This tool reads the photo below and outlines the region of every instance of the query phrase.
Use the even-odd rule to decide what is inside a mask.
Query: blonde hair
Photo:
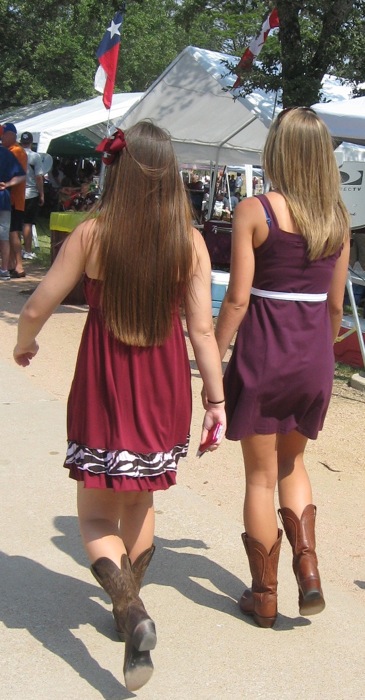
[[[106,168],[105,186],[97,210],[97,222],[95,237],[100,253],[100,275],[103,280],[101,307],[106,326],[117,339],[129,345],[144,347],[162,344],[171,332],[173,314],[178,308],[191,279],[193,252],[191,211],[169,135],[151,122],[143,121],[126,130],[125,137],[127,146],[116,157],[115,161]]]
[[[313,260],[331,255],[338,250],[349,234],[349,216],[340,194],[340,174],[333,150],[332,138],[326,126],[313,110],[303,107],[284,109],[270,128],[263,152],[263,168],[273,187],[283,195],[294,223],[307,242],[309,259]]]

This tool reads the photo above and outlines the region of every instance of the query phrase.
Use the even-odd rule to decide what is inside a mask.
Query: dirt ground
[[[322,577],[338,582],[344,589],[352,591],[362,607],[365,603],[365,463],[364,454],[365,392],[351,388],[343,380],[335,379],[332,399],[324,429],[318,440],[309,442],[307,450],[307,466],[313,485],[314,501],[318,509],[317,531],[318,551],[321,563]],[[241,520],[244,479],[240,444],[226,441],[218,451],[205,456],[200,460],[195,457],[203,414],[200,398],[201,381],[189,346],[192,371],[192,382],[194,402],[191,445],[188,459],[180,467],[179,482],[209,502],[219,506],[222,512]],[[29,368],[23,369],[35,384],[51,392],[57,399],[66,404],[80,337],[87,313],[87,307],[62,305],[49,320],[39,337],[40,351]],[[17,318],[21,308],[27,297],[35,288],[43,273],[33,261],[27,264],[27,278],[20,280],[1,281],[0,286],[0,358],[12,364],[12,351],[15,343]]]

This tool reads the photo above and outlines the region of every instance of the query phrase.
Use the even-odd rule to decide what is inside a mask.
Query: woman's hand
[[[37,353],[39,349],[38,343],[34,340],[28,347],[24,348],[21,347],[17,344],[14,349],[13,354],[14,359],[17,364],[23,367],[28,366],[33,358]]]
[[[224,403],[214,407],[209,404],[204,417],[201,436],[200,444],[204,444],[208,437],[208,433],[213,427],[219,423],[222,425],[222,429],[218,438],[217,442],[210,446],[207,451],[212,451],[216,450],[221,443],[225,435],[226,429],[226,416],[225,412]]]

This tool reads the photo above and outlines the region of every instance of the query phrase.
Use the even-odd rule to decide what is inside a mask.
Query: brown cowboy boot
[[[155,549],[155,545],[152,544],[151,547],[140,554],[131,566],[136,586],[137,593],[139,594],[140,590],[144,577],[146,571],[154,553]],[[115,621],[116,630],[120,640],[124,642],[125,640],[125,634],[124,630],[120,625],[120,618],[115,614],[113,608],[113,613]]]
[[[299,611],[301,615],[311,615],[319,613],[324,609],[325,603],[321,586],[317,557],[315,551],[315,527],[316,507],[310,503],[304,510],[300,519],[295,514],[290,508],[283,508],[278,511],[288,539],[291,545],[293,553],[293,570],[298,584],[299,592]]]
[[[121,558],[121,566],[120,570],[110,559],[104,557],[98,559],[91,567],[92,573],[111,598],[113,603],[113,610],[118,626],[125,631],[125,652],[123,669],[127,690],[136,691],[148,682],[153,672],[153,666],[149,651],[156,647],[156,633],[154,623],[148,615],[138,593],[129,558],[125,553]]]
[[[278,537],[269,554],[263,545],[258,541],[250,537],[245,533],[242,534],[242,540],[248,557],[250,569],[252,577],[252,589],[245,590],[239,602],[240,609],[245,614],[252,615],[255,621],[260,627],[267,628],[274,626],[277,615],[277,575],[278,565],[282,535],[282,530],[278,530]]]

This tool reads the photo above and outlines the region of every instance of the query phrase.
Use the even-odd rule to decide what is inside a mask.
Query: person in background
[[[120,130],[100,144],[106,166],[106,178],[101,198],[93,212],[97,215],[79,225],[63,245],[48,273],[24,306],[19,319],[18,338],[14,353],[16,363],[26,367],[38,351],[36,337],[50,315],[85,273],[85,287],[89,308],[68,403],[68,447],[65,466],[78,484],[78,512],[81,535],[95,577],[111,598],[117,631],[125,641],[124,673],[127,689],[134,692],[148,681],[153,670],[150,652],[156,645],[156,630],[139,594],[143,578],[154,551],[154,520],[153,491],[166,489],[175,484],[178,461],[187,454],[191,417],[191,390],[190,367],[179,308],[184,303],[188,332],[207,395],[201,438],[204,443],[210,430],[220,423],[223,429],[217,447],[225,432],[225,414],[221,365],[212,322],[210,260],[202,235],[191,226],[192,214],[170,138],[167,133],[150,122],[139,122],[124,133]]]
[[[228,183],[229,191],[231,195],[234,195],[236,190],[236,175],[233,173],[229,175],[228,179]]]
[[[197,173],[193,173],[191,177],[191,181],[187,184],[187,191],[189,196],[193,211],[194,219],[197,224],[201,224],[202,220],[203,205],[204,195],[205,197],[204,185],[200,177]]]
[[[240,197],[236,194],[234,194],[229,197],[225,195],[223,199],[224,207],[225,208],[232,212],[234,211],[236,207],[240,200]]]
[[[238,173],[238,174],[235,181],[235,195],[240,201],[241,197],[241,192],[243,185],[243,181],[242,177],[240,173]]]
[[[247,554],[252,577],[252,589],[244,591],[239,603],[242,612],[252,616],[260,627],[271,627],[277,618],[277,572],[282,533],[278,528],[274,498],[277,485],[280,507],[279,514],[293,551],[293,567],[299,591],[299,611],[302,616],[321,612],[325,606],[315,550],[315,530],[316,508],[313,504],[311,484],[303,462],[307,439],[316,439],[323,425],[331,395],[334,372],[333,344],[340,328],[344,290],[349,258],[349,217],[340,195],[340,179],[331,137],[323,121],[309,108],[284,109],[270,128],[263,154],[263,165],[273,190],[267,194],[246,199],[237,205],[233,218],[232,251],[229,286],[218,317],[216,335],[222,360],[237,330],[233,352],[224,376],[228,440],[241,440],[246,478],[243,543]]]
[[[193,190],[202,191],[204,190],[204,184],[198,173],[194,173],[191,175],[191,179],[187,186],[189,190]]]
[[[80,186],[80,191],[72,196],[67,206],[65,204],[65,210],[82,211],[88,211],[92,207],[96,200],[97,196],[96,192],[93,189],[93,183],[87,182],[82,182]]]
[[[10,246],[9,239],[11,216],[11,209],[10,188],[25,180],[25,172],[17,160],[8,149],[0,145],[0,253],[1,257],[0,280],[9,280],[11,277],[8,269],[9,265]],[[3,131],[3,127],[0,125],[0,138],[2,138]]]
[[[33,226],[36,224],[39,206],[43,206],[44,202],[44,174],[42,160],[41,156],[32,150],[33,136],[30,132],[23,132],[20,139],[20,143],[23,147],[27,156],[26,188],[25,195],[25,205],[23,231],[24,251],[22,255],[24,259],[32,259],[37,256],[32,251],[32,234]]]
[[[22,180],[11,188],[11,219],[9,240],[10,244],[9,273],[12,278],[22,278],[26,276],[23,265],[21,252],[22,250],[20,235],[21,236],[23,227],[25,203],[25,180]],[[6,122],[3,126],[2,143],[4,147],[8,148],[16,158],[25,173],[27,170],[27,156],[23,147],[17,141],[17,130],[14,124]]]

